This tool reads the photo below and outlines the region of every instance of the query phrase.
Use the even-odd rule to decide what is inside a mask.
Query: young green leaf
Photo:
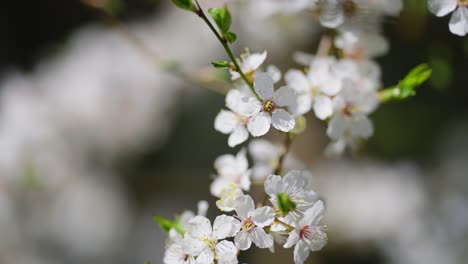
[[[379,98],[381,102],[387,102],[393,100],[402,100],[415,95],[416,93],[416,88],[418,87],[431,77],[432,71],[426,64],[421,64],[412,69],[397,85],[383,90],[379,94]]]
[[[229,43],[234,43],[236,41],[237,37],[238,36],[234,33],[232,32],[228,32],[224,35],[226,39]]]
[[[177,224],[168,219],[158,215],[154,215],[154,221],[158,223],[163,230],[164,231],[167,233]]]
[[[231,64],[227,61],[215,61],[210,63],[216,68],[220,68],[222,69],[224,68],[228,68],[230,65]]]
[[[192,1],[193,0],[171,0],[175,5],[182,9],[190,11],[195,11],[196,9]]]
[[[226,7],[216,8],[212,8],[208,10],[208,12],[211,16],[217,25],[222,34],[224,34],[228,33],[231,25],[231,16],[229,11],[227,7],[225,6]]]

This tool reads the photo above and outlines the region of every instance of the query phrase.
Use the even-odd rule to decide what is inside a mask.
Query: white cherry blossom
[[[308,257],[311,251],[317,251],[322,249],[327,244],[327,234],[323,231],[325,227],[318,225],[323,216],[325,209],[322,201],[317,201],[313,206],[304,213],[304,217],[296,224],[296,228],[291,232],[284,247],[289,248],[295,245],[294,252],[294,260],[295,264],[302,264]]]
[[[452,33],[459,36],[465,36],[468,32],[468,1],[464,0],[428,0],[428,6],[429,10],[437,16],[442,17],[447,15],[452,12],[453,12],[452,16],[449,22],[449,28]]]
[[[348,79],[344,81],[344,88],[333,100],[335,112],[328,125],[327,134],[333,142],[329,150],[329,154],[335,154],[332,152],[337,152],[336,155],[343,151],[347,145],[354,146],[356,139],[361,138],[368,139],[373,133],[373,126],[371,121],[367,116],[374,111],[378,105],[378,101],[377,92],[373,90],[366,90],[362,91],[352,80]]]
[[[235,210],[236,200],[239,197],[244,195],[242,191],[237,185],[233,184],[230,184],[222,190],[219,195],[220,199],[215,202],[217,206],[221,211],[228,212]]]
[[[196,262],[195,257],[189,254],[183,249],[182,245],[178,243],[175,243],[171,245],[166,249],[163,261],[166,264],[195,264]]]
[[[283,177],[276,175],[270,175],[264,183],[265,191],[270,197],[270,202],[275,206],[273,207],[278,208],[278,201],[279,195],[286,195],[289,199],[289,200],[295,204],[295,208],[286,214],[287,219],[299,219],[307,209],[311,207],[317,200],[317,195],[310,187],[309,177],[311,177],[309,173],[305,171],[290,171]]]
[[[283,108],[293,106],[295,103],[295,91],[285,85],[276,91],[274,91],[274,82],[270,75],[266,73],[259,72],[255,75],[254,88],[256,92],[262,100],[262,102],[252,97],[243,99],[254,109],[252,117],[249,121],[247,127],[250,133],[255,137],[265,135],[269,130],[271,125],[280,131],[287,132],[291,131],[295,125],[295,121],[292,115]]]
[[[235,245],[241,250],[246,250],[251,247],[252,241],[258,248],[269,248],[273,246],[273,239],[272,235],[266,233],[263,228],[272,224],[275,218],[275,212],[273,208],[266,206],[255,209],[254,202],[250,196],[244,195],[245,196],[238,197],[236,203],[236,208],[235,208],[240,227],[240,231],[236,235],[234,239]]]
[[[246,150],[242,149],[236,156],[230,154],[226,154],[219,157],[215,160],[214,166],[217,171],[218,175],[216,179],[213,182],[210,187],[211,194],[218,197],[223,190],[225,188],[232,184],[238,185],[241,189],[248,191],[251,183],[250,178],[251,172],[248,168],[248,161],[246,155]]]
[[[267,55],[267,52],[265,51],[262,53],[255,53],[251,54],[247,49],[247,52],[241,55],[241,59],[237,60],[242,72],[249,78],[253,78],[254,75],[257,69],[263,64],[266,59]],[[230,68],[231,80],[235,81],[241,77],[239,73],[239,72],[236,71]]]
[[[231,263],[234,258],[237,262],[237,250],[233,243],[223,239],[234,236],[240,228],[240,222],[231,216],[224,215],[220,215],[215,220],[212,228],[210,221],[205,217],[201,216],[197,216],[190,220],[187,232],[186,231],[182,245],[182,250],[192,256],[196,256],[196,264],[210,264],[217,258],[218,263]],[[222,259],[229,261],[223,262]]]

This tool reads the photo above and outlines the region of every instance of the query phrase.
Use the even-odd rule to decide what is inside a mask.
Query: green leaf
[[[379,98],[381,102],[385,102],[393,100],[402,100],[415,95],[416,93],[416,89],[431,77],[432,71],[427,64],[421,64],[412,69],[396,86],[392,86],[379,92]]]
[[[278,194],[277,195],[278,207],[283,216],[287,214],[289,212],[295,209],[297,205],[289,198],[288,194],[284,193],[280,193]]]
[[[190,11],[195,11],[196,9],[192,1],[193,0],[171,0],[175,5],[182,9]]]
[[[226,39],[229,43],[234,43],[236,41],[237,37],[238,36],[234,33],[232,32],[228,32],[224,35]]]
[[[227,7],[225,6],[226,7],[216,8],[212,8],[208,10],[208,12],[211,16],[217,25],[220,31],[224,34],[228,33],[231,25],[231,16],[229,11]]]
[[[167,233],[176,225],[176,223],[168,219],[158,215],[154,215],[153,219],[158,223],[163,230],[164,231]]]
[[[230,65],[231,64],[227,61],[215,61],[210,63],[216,68],[222,68],[220,69],[228,68]]]

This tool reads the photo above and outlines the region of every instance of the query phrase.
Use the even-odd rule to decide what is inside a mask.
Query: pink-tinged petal
[[[252,243],[252,241],[249,236],[247,232],[241,231],[235,236],[234,240],[236,247],[240,249],[241,250],[246,250],[250,248]]]
[[[238,120],[236,116],[233,112],[224,110],[221,110],[216,117],[214,125],[215,129],[216,130],[224,134],[228,134],[232,132],[238,124]]]
[[[465,36],[468,32],[468,7],[459,7],[453,14],[450,20],[449,24],[449,28],[452,33],[459,36]]]
[[[333,103],[331,99],[331,98],[324,96],[318,96],[315,98],[314,105],[314,112],[317,118],[324,120],[331,116],[333,113]]]
[[[272,117],[271,122],[272,126],[279,130],[284,132],[288,132],[292,130],[294,128],[295,124],[295,120],[291,114],[286,111],[282,109],[277,109],[272,113]]]
[[[455,10],[457,6],[457,0],[428,0],[428,7],[431,12],[437,16],[440,17],[444,16]]]
[[[268,248],[272,246],[273,246],[273,237],[265,232],[263,228],[257,227],[253,230],[251,231],[250,236],[252,240],[252,241],[257,247],[262,248]]]
[[[296,94],[294,90],[289,87],[285,86],[283,86],[274,93],[273,98],[273,102],[277,105],[275,106],[286,107],[293,106],[295,103],[296,98]]]
[[[225,215],[221,215],[217,217],[216,218],[213,224],[213,231],[215,235],[215,237],[219,240],[229,237],[233,237],[240,230],[241,226],[241,222],[233,217]]]
[[[310,251],[307,244],[304,241],[300,240],[296,245],[294,249],[294,260],[295,264],[303,264],[308,257],[310,253]]]
[[[249,215],[255,224],[255,225],[259,227],[263,227],[268,226],[272,224],[275,218],[275,212],[273,208],[268,206],[263,206],[265,207],[258,208],[250,212]]]
[[[260,112],[249,120],[247,128],[252,135],[252,136],[257,137],[265,135],[269,130],[270,129],[271,121],[271,117],[268,113],[262,112]]]
[[[248,139],[248,132],[245,126],[239,125],[235,127],[235,128],[230,135],[228,139],[228,144],[230,147],[234,147],[244,142]]]
[[[298,243],[299,239],[299,234],[297,230],[296,229],[291,231],[286,242],[283,247],[286,248],[290,248]]]
[[[254,84],[254,88],[257,93],[260,97],[261,99],[266,100],[271,99],[274,93],[274,82],[272,78],[271,78],[269,74],[263,72],[259,72],[255,75]]]

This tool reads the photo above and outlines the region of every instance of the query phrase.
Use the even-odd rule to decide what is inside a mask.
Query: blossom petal
[[[217,255],[219,259],[218,263],[222,264],[227,263],[238,263],[237,260],[237,249],[233,242],[224,240],[219,242],[216,246],[215,250]]]
[[[299,70],[289,70],[285,75],[285,80],[288,86],[295,90],[296,92],[300,93],[304,93],[308,92],[310,88],[309,86],[309,82],[307,78],[303,72]]]
[[[339,5],[337,1],[335,0],[329,0],[324,3],[321,11],[320,22],[323,26],[330,28],[335,28],[342,24],[344,21],[345,16],[344,18],[343,10],[337,5]]]
[[[440,17],[444,16],[455,10],[457,6],[457,0],[428,0],[428,7],[431,12],[437,16]]]
[[[291,231],[286,242],[283,247],[286,248],[290,248],[298,243],[299,239],[299,234],[297,230],[296,229]]]
[[[234,239],[234,240],[236,247],[240,249],[241,250],[246,250],[250,248],[251,246],[252,241],[249,236],[247,232],[242,231],[238,233],[237,234]]]
[[[250,212],[249,215],[255,224],[256,226],[261,227],[269,226],[274,221],[275,217],[275,213],[274,209],[268,206],[263,206],[265,207],[258,208]]]
[[[267,72],[273,80],[275,84],[281,80],[281,74],[282,76],[280,69],[273,65],[268,65],[267,68]]]
[[[296,115],[302,115],[308,113],[312,108],[312,98],[311,94],[307,93],[299,95],[296,98],[296,102],[292,108],[289,109]]]
[[[233,112],[224,110],[221,110],[216,117],[214,125],[215,129],[216,130],[224,134],[228,134],[232,132],[238,124],[238,120],[236,116]]]
[[[340,114],[336,114],[330,121],[328,125],[327,131],[327,135],[333,140],[337,140],[341,139],[344,135],[347,128],[347,122],[344,116]]]
[[[283,86],[275,92],[273,96],[273,100],[276,105],[281,107],[292,106],[295,104],[296,99],[296,95],[294,90],[287,86]]]
[[[199,264],[210,264],[212,263],[214,259],[214,255],[211,249],[208,248],[202,252],[196,259],[196,263]]]
[[[250,211],[254,210],[254,208],[255,208],[253,199],[248,195],[245,195],[238,197],[236,200],[235,210],[239,216],[243,218],[247,218]]]
[[[218,197],[219,197],[223,190],[232,184],[234,184],[223,177],[218,177],[211,183],[210,188],[210,192],[213,196]]]
[[[286,111],[282,109],[277,109],[272,113],[272,117],[271,122],[272,126],[279,130],[284,132],[288,132],[292,130],[294,128],[295,124],[295,120],[291,114]]]
[[[304,242],[306,242],[310,251],[318,251],[322,249],[327,243],[327,237],[326,233],[322,231],[319,227],[315,227],[313,233],[314,231],[314,235]]]
[[[333,104],[332,100],[328,97],[324,96],[318,96],[315,98],[314,105],[314,112],[317,118],[324,120],[332,115],[333,111]]]
[[[204,242],[199,239],[195,238],[191,236],[187,235],[183,240],[182,243],[182,248],[184,252],[191,255],[196,256],[198,255],[208,247],[208,245]]]
[[[369,138],[373,133],[373,126],[371,121],[367,116],[363,115],[355,115],[353,117],[350,129],[352,137],[356,137]]]
[[[277,194],[285,192],[284,186],[282,182],[282,178],[280,176],[276,175],[269,175],[264,184],[265,190],[265,191],[268,195],[272,197],[276,197]]]
[[[302,226],[313,226],[317,225],[323,216],[325,209],[322,201],[320,200],[314,204],[312,208],[308,209],[304,214],[303,218],[301,219],[300,224]]]
[[[258,72],[255,76],[254,84],[254,88],[257,93],[260,97],[261,99],[266,100],[271,99],[274,93],[274,82],[272,78],[271,78],[269,74],[262,72]]]
[[[452,33],[459,36],[465,36],[468,32],[468,7],[459,7],[453,14],[450,20],[449,24],[449,28]]]
[[[296,245],[294,249],[294,260],[295,264],[303,264],[308,257],[310,253],[310,251],[307,245],[304,241],[299,241]]]
[[[268,248],[272,246],[273,246],[273,237],[265,232],[263,228],[259,227],[257,227],[252,230],[250,234],[252,241],[257,247],[262,248]]]
[[[262,52],[264,53],[255,53],[250,55],[245,58],[243,62],[241,67],[242,67],[244,71],[253,71],[257,69],[263,64],[266,59],[267,55],[267,51]]]
[[[271,117],[268,113],[262,112],[260,112],[260,113],[254,116],[249,120],[247,128],[252,135],[252,136],[257,137],[265,135],[269,130],[270,128],[271,121]]]
[[[187,233],[191,236],[195,237],[196,238],[201,238],[209,236],[212,234],[212,229],[211,224],[209,219],[203,216],[196,216],[190,220],[188,224],[188,229]]]
[[[232,237],[240,230],[241,226],[241,222],[233,217],[225,215],[221,215],[217,217],[216,218],[213,224],[213,231],[215,235],[215,237],[219,240],[229,237]]]

